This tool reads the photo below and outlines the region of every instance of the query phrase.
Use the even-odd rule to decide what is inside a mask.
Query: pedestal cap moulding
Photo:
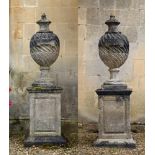
[[[122,83],[118,78],[117,75],[119,71],[119,67],[120,67],[124,64],[128,57],[129,51],[129,43],[127,37],[120,32],[118,30],[118,26],[120,23],[115,17],[114,15],[110,15],[110,19],[105,22],[106,25],[108,25],[108,31],[100,38],[98,46],[99,50],[99,55],[104,64],[109,67],[110,75],[110,80],[106,82],[105,83],[105,84],[109,84]]]
[[[50,66],[56,61],[59,55],[60,46],[60,42],[59,39],[56,34],[54,34],[51,30],[50,32],[49,26],[51,23],[52,22],[48,20],[45,13],[43,15],[42,13],[41,19],[36,22],[39,25],[40,29],[40,30],[33,35],[30,42],[30,52],[33,59],[40,67],[41,73],[40,78],[31,85],[36,86],[44,86],[49,87],[53,86],[53,80],[50,78],[49,73]]]

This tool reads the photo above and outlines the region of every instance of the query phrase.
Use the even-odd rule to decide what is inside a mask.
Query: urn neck
[[[48,20],[45,13],[43,14],[42,15],[40,20],[36,22],[39,26],[40,28],[39,32],[49,32],[50,31],[49,26],[51,23],[52,22]]]
[[[118,32],[118,26],[120,23],[117,19],[116,20],[114,15],[110,15],[110,19],[105,22],[106,25],[108,25],[108,32]]]

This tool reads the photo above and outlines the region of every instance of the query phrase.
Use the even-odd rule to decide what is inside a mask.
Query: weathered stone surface
[[[70,56],[71,56],[71,55],[75,57],[78,56],[78,45],[77,44],[78,40],[76,38],[71,40],[66,40],[65,43],[65,56],[68,56],[66,55]]]
[[[35,70],[39,70],[39,66],[34,62],[30,55],[24,55],[21,57],[20,64],[19,62],[21,70],[25,72],[33,72]],[[24,65],[27,64],[26,66]]]
[[[133,73],[135,77],[144,77],[144,67],[145,69],[144,64],[144,60],[134,60],[134,68]]]
[[[14,39],[22,39],[23,37],[23,24],[21,23],[15,23],[12,25],[12,29],[11,32]]]
[[[10,7],[23,7],[24,5],[24,0],[12,0],[8,1],[10,2]]]
[[[10,18],[15,22],[23,22],[23,23],[27,22],[34,23],[35,21],[35,9],[33,8],[15,7],[17,8],[11,8],[10,11],[10,16],[11,14]]]
[[[78,24],[86,24],[86,18],[87,12],[87,8],[80,8],[82,7],[78,8]]]
[[[138,40],[141,41],[141,46],[144,47],[145,45],[144,46],[145,38],[145,27],[144,26],[140,26],[139,28],[138,26]],[[143,49],[143,51],[144,51],[144,50]],[[144,60],[144,57],[143,58]]]
[[[66,23],[68,24],[59,24],[55,25],[58,26],[56,28],[56,32],[60,39],[61,40],[72,40],[73,38],[77,38],[78,34],[78,32],[77,25],[75,24],[70,24]]]
[[[24,29],[23,27],[24,31],[23,29],[24,32],[23,37],[24,35],[24,39],[30,40],[32,36],[35,32],[35,24],[24,24]]]
[[[86,36],[86,26],[84,25],[79,25],[78,28],[78,39],[81,40],[85,40]]]
[[[45,12],[48,16],[49,20],[50,18],[52,22],[57,23],[71,23],[71,24],[79,22],[77,21],[78,19],[78,15],[77,17],[78,12],[77,8],[65,7],[62,8],[58,7],[50,8],[52,7],[38,7],[37,10],[36,15],[37,13],[36,17],[37,16],[36,18],[39,19],[41,14]]]
[[[117,1],[113,0],[100,0],[100,6],[101,8],[110,9],[114,9],[115,7],[115,2]]]
[[[30,100],[30,136],[36,136],[34,135],[40,136],[44,135],[49,136],[49,135],[56,136],[60,136],[61,134],[61,127],[60,129],[61,121],[60,123],[61,119],[61,96],[58,92],[58,94],[52,94],[46,93],[42,92],[44,93],[32,93],[28,94],[30,95],[29,102]]]
[[[99,129],[98,138],[94,143],[95,146],[116,146],[131,147],[135,147],[135,143],[132,137],[130,129],[131,129],[130,122],[130,95],[132,91],[129,89],[125,88],[125,89],[120,87],[120,89],[116,89],[114,88],[110,90],[106,88],[101,89],[97,89],[96,92],[98,95],[98,100],[99,116],[99,120],[98,125]]]
[[[62,88],[46,88],[30,87],[32,88],[28,88],[29,95],[30,111],[30,129],[29,136],[26,140],[25,142],[25,146],[39,145],[48,144],[63,144],[67,142],[61,137],[61,96]]]
[[[138,36],[137,29],[135,26],[128,26],[130,27],[125,27],[125,28],[124,32],[126,36],[128,36],[129,41],[130,43],[135,42],[136,42]]]
[[[92,7],[90,8],[95,7],[99,7],[99,0],[79,0],[78,3],[79,7]]]
[[[86,34],[86,40],[90,41],[90,40],[94,41],[92,40],[98,40],[99,37],[100,39],[102,32],[102,27],[99,25],[87,25],[86,28],[87,29]]]
[[[86,20],[87,24],[99,25],[98,24],[100,23],[99,16],[99,9],[97,8],[88,8],[87,11],[87,22]]]
[[[132,1],[133,0],[117,0],[116,3],[116,8],[121,9],[130,8]]]
[[[53,7],[77,7],[78,5],[78,0],[64,0],[66,1],[62,0],[38,0],[38,5],[41,7],[50,7],[48,6]]]
[[[24,0],[24,6],[29,7],[36,7],[37,5],[37,1],[39,0]]]
[[[140,26],[145,26],[145,11],[144,10],[140,10]]]
[[[141,9],[145,9],[145,0],[139,0],[139,8]]]

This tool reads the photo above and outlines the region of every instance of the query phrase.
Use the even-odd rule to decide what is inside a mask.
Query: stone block
[[[23,7],[24,5],[24,0],[12,0],[8,1],[10,2],[10,7]]]
[[[145,0],[139,0],[139,8],[141,9],[145,9]]]
[[[35,21],[35,9],[33,8],[25,8],[18,7],[14,8],[11,8],[10,11],[10,17],[12,21],[17,22],[28,23],[26,22],[30,23],[34,23]]]
[[[86,66],[85,67],[86,71],[86,75],[91,76],[109,76],[108,69],[103,63],[100,59],[101,58],[98,58],[94,59],[86,60]],[[98,67],[99,66],[101,67]]]
[[[98,59],[99,57],[98,44],[98,40],[94,41],[85,41],[85,51],[83,57],[84,55],[85,59],[90,59],[88,60],[93,59]]]
[[[20,60],[20,67],[23,72],[31,72],[37,70],[35,71],[39,71],[39,67],[33,60],[30,55],[23,55],[21,59]]]
[[[133,56],[131,52],[130,53],[128,57],[128,58],[124,64],[120,67],[119,78],[124,81],[128,81],[132,80],[133,76],[133,66],[134,68],[133,63]],[[130,51],[133,51],[131,49],[133,48],[131,47],[130,46]]]
[[[71,8],[67,7],[59,8],[61,7],[57,8],[59,7],[50,8],[52,7],[38,7],[37,10],[37,17],[35,18],[40,19],[40,15],[45,12],[47,14],[47,18],[51,20],[52,22],[57,23],[77,23],[78,21],[78,12],[77,8]]]
[[[76,7],[77,9],[78,5],[78,0],[61,0],[61,6],[66,7]]]
[[[144,72],[145,74],[144,70],[145,66],[144,65],[144,60],[138,59],[136,60],[134,60],[134,68],[133,73],[134,77],[139,77],[140,78],[144,77]]]
[[[145,43],[145,27],[143,26],[139,26],[138,29],[138,40],[142,45],[143,43],[143,47]]]
[[[87,10],[86,8],[80,8],[82,7],[78,8],[78,24],[86,24],[86,20]]]
[[[56,7],[76,7],[77,9],[78,5],[78,0],[38,0],[38,3],[39,7],[53,7],[51,8]]]
[[[117,0],[116,3],[116,7],[117,9],[121,9],[130,8],[132,3],[132,0]]]
[[[87,8],[87,22],[86,20],[87,24],[98,25],[100,24],[99,16],[100,14],[99,13],[99,9],[97,8]]]
[[[37,7],[37,0],[24,0],[24,6],[27,7]]]
[[[20,65],[21,52],[23,49],[23,40],[22,39],[18,39],[14,40],[12,38],[10,45],[10,60],[11,58],[10,62],[11,60],[11,65],[15,67],[20,68],[20,66],[19,63]]]
[[[99,40],[99,39],[103,34],[102,30],[102,26],[98,25],[87,25],[86,28],[87,29],[86,34],[86,40],[90,40],[94,41],[95,40]]]
[[[127,26],[129,27],[125,27],[124,31],[123,31],[126,36],[127,36],[130,43],[135,42],[136,42],[138,37],[137,28],[134,26]]]
[[[63,144],[67,142],[61,137],[61,90],[62,89],[51,88],[50,90],[46,90],[42,91],[38,89],[36,91],[34,88],[30,88],[28,89],[29,93],[30,113],[30,129],[29,136],[25,142],[25,146],[39,145],[46,144]]]
[[[84,25],[79,25],[78,28],[78,39],[81,40],[85,40],[86,38],[86,26]]]
[[[140,26],[145,26],[145,11],[144,10],[140,10]]]
[[[51,136],[49,135],[56,136],[60,136],[61,134],[61,130],[60,126],[61,122],[61,97],[60,93],[31,93],[29,94],[30,110],[30,136]]]
[[[100,9],[100,13],[101,15],[100,19],[101,23],[102,24],[104,25],[106,20],[109,19],[110,14],[113,13],[120,22],[120,26],[139,26],[140,24],[140,12],[139,10],[131,9],[130,11],[128,10],[122,10],[124,9],[117,10],[113,11],[115,10],[110,10]]]
[[[139,9],[140,5],[140,1],[139,3],[140,0],[132,0],[131,8],[135,9]]]
[[[65,53],[63,53],[67,56],[76,56],[74,57],[78,56],[78,41],[76,38],[72,40],[66,40],[65,43]]]
[[[141,43],[137,46],[136,51],[136,52],[134,56],[134,59],[140,59],[144,60],[145,58],[145,44],[143,43]]]
[[[26,39],[23,39],[23,44],[22,42],[23,46],[23,50],[21,51],[21,55],[27,55],[28,56],[29,55],[30,57],[30,40]],[[33,61],[33,60],[32,59],[32,61]]]
[[[140,14],[139,10],[129,10],[131,11],[124,10],[120,10],[118,14],[118,17],[117,17],[120,22],[121,22],[121,26],[139,26],[140,24]]]
[[[114,9],[115,7],[115,2],[117,1],[113,0],[100,0],[100,6],[101,8],[110,9]]]
[[[61,5],[61,0],[38,0],[38,6],[41,7],[60,7]]]
[[[13,23],[15,22],[11,23],[11,34],[14,40],[15,39],[22,39],[23,37],[23,23]]]
[[[58,36],[60,40],[72,40],[73,38],[77,38],[78,36],[78,31],[77,24],[57,24],[56,31],[55,32]]]
[[[33,35],[34,33],[35,35],[35,24],[24,24],[24,39],[26,40],[30,40]]]
[[[99,7],[99,0],[79,0],[78,3],[79,8],[80,7],[85,7],[87,8],[92,7],[90,8],[95,7]]]
[[[117,92],[115,89],[109,90],[106,93],[106,89],[97,89],[96,93],[98,94],[98,100],[99,116],[99,120],[98,125],[99,129],[98,138],[94,143],[95,146],[116,146],[131,147],[135,147],[135,143],[132,137],[130,129],[131,129],[130,122],[130,97],[131,91],[130,89],[126,89],[122,91],[120,87],[120,92],[117,88]]]

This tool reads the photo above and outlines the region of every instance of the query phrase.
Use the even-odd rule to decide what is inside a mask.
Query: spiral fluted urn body
[[[98,46],[99,48],[99,55],[101,59],[104,63],[105,65],[109,67],[109,69],[113,69],[118,68],[123,65],[128,57],[129,51],[129,43],[127,37],[117,30],[117,26],[121,23],[119,21],[115,19],[115,16],[111,15],[109,20],[108,20],[104,23],[108,25],[108,31],[100,38]]]
[[[33,35],[30,42],[30,52],[33,59],[36,63],[42,67],[49,67],[55,62],[58,57],[59,53],[60,45],[59,39],[56,34],[49,30],[49,23],[50,25],[51,21],[47,20],[46,16],[44,13],[41,17],[41,20],[37,21],[37,25],[38,23],[40,27],[40,30]]]

